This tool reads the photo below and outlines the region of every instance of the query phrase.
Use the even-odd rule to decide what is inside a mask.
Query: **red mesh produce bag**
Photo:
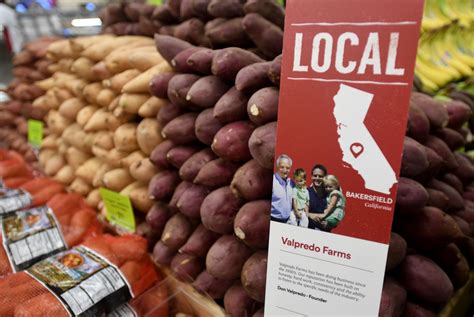
[[[84,309],[93,307],[92,314],[98,316],[111,311],[125,302],[127,297],[123,296],[107,302],[110,297],[111,287],[114,285],[121,288],[112,289],[112,294],[123,294],[124,287],[136,298],[156,283],[158,277],[154,266],[147,253],[147,243],[145,239],[135,235],[114,236],[106,235],[101,235],[86,240],[81,246],[68,251],[62,252],[36,264],[27,271],[13,274],[0,280],[0,316],[69,316],[68,312],[59,299],[58,293],[55,295],[35,278],[46,276],[52,280],[55,291],[61,293],[60,298],[69,298],[70,304],[74,302],[76,307],[80,306]],[[69,285],[71,276],[83,283],[80,288],[75,285]],[[93,300],[97,304],[87,304],[87,298]],[[124,281],[131,287],[122,286]],[[102,277],[107,273],[106,278]],[[76,293],[79,289],[80,293]]]

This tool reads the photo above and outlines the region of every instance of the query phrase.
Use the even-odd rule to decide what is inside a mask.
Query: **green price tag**
[[[104,188],[100,188],[99,191],[102,199],[105,205],[106,211],[106,216],[107,220],[113,224],[118,226],[130,232],[135,232],[135,220],[133,211],[129,197],[120,194],[106,189]]]
[[[150,4],[158,6],[163,4],[163,0],[148,0],[147,2]]]
[[[28,140],[31,145],[38,148],[40,147],[43,139],[43,122],[35,120],[28,120]]]

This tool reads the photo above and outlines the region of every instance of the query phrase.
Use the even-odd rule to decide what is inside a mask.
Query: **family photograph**
[[[302,168],[297,167],[293,169],[293,161],[288,155],[282,154],[276,159],[276,168],[273,178],[273,187],[271,205],[271,220],[273,221],[301,227],[330,232],[339,225],[344,218],[345,214],[345,197],[341,189],[340,183],[336,176],[328,173],[327,169],[324,165],[316,163],[308,173]]]

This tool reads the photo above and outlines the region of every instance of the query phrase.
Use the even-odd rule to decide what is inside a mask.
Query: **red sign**
[[[377,0],[358,1],[354,0],[338,1],[291,0],[287,3],[276,155],[287,154],[293,161],[290,177],[297,168],[306,170],[308,187],[312,184],[311,174],[314,164],[321,164],[326,167],[328,174],[335,175],[345,199],[343,218],[331,232],[376,242],[388,243],[392,221],[410,95],[412,84],[416,52],[423,6],[422,0],[381,1]]]
[[[269,315],[345,315],[378,316],[379,307],[399,175],[423,4],[421,0],[289,0],[287,4],[277,133],[276,162],[273,185],[265,306],[265,313]]]

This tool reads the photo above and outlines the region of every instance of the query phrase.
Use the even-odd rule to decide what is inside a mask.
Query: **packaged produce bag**
[[[147,244],[145,239],[135,235],[129,235],[116,237],[109,235],[102,235],[88,239],[79,246],[52,256],[37,263],[25,271],[9,275],[0,280],[0,316],[75,316],[79,315],[88,316],[98,316],[109,313],[132,298],[137,297],[154,285],[158,278],[155,268],[147,253]]]
[[[35,263],[53,254],[66,250],[70,247],[80,244],[86,239],[101,233],[102,228],[96,217],[96,212],[88,206],[81,195],[73,193],[58,193],[45,205],[19,210],[8,214],[0,218],[1,229],[0,264],[0,276],[26,269]]]

